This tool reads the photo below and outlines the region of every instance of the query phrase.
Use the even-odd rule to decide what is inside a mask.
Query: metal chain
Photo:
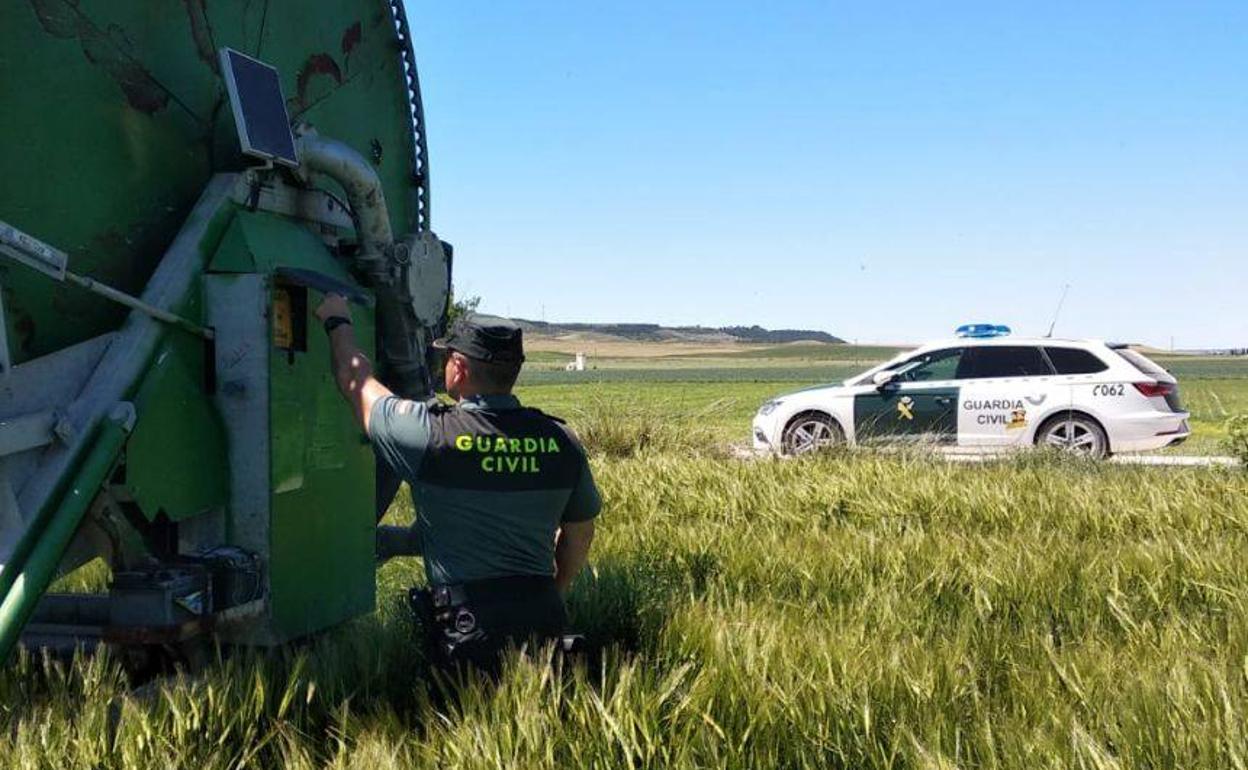
[[[423,107],[415,54],[403,0],[389,0],[390,10],[400,45],[400,57],[403,64],[404,79],[409,93],[409,106],[413,145],[412,182],[417,231],[426,232],[430,230],[430,208],[428,158]]]

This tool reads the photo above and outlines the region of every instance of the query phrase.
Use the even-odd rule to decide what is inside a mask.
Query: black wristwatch
[[[323,325],[326,333],[328,334],[337,328],[343,325],[351,325],[352,323],[351,319],[343,316],[331,316],[326,318]]]

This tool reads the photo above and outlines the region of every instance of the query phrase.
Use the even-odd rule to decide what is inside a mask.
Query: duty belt
[[[434,608],[441,609],[462,605],[468,602],[467,592],[462,584],[452,585],[432,586],[429,591]]]
[[[554,590],[554,580],[552,576],[544,575],[517,575],[477,580],[456,584],[431,586],[428,590],[432,605],[437,609],[442,609],[461,606],[474,602],[504,601],[514,599],[517,595],[536,594],[540,592]]]

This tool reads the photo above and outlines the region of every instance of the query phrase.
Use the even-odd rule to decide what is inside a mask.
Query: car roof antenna
[[[1047,338],[1052,338],[1054,330],[1056,324],[1068,292],[1070,288],[1070,283],[1065,284],[1051,323],[1045,336]]]

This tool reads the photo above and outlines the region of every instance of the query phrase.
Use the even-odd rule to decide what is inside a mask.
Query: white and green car
[[[1151,451],[1183,442],[1189,435],[1188,414],[1180,406],[1177,381],[1165,370],[1134,349],[1097,341],[1010,337],[1006,326],[974,325],[959,328],[956,339],[927,344],[836,385],[818,387],[782,396],[763,404],[753,422],[754,449],[799,454],[840,443],[922,442],[984,452],[1036,445],[1049,445],[1098,458],[1114,453]]]

